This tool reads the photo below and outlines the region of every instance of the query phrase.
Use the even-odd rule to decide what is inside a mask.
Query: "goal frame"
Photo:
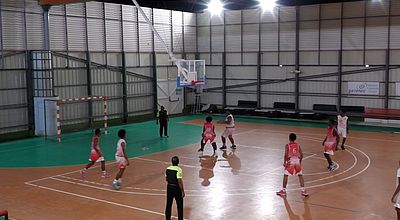
[[[57,137],[58,143],[62,142],[61,141],[62,128],[61,125],[61,112],[60,105],[68,103],[75,103],[87,101],[97,100],[102,100],[103,102],[103,113],[104,129],[104,133],[108,135],[108,97],[106,96],[90,96],[86,97],[75,98],[61,99],[57,99],[56,102],[56,117]]]

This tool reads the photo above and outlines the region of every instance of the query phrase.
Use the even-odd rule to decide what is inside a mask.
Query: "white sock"
[[[116,181],[121,184],[122,182],[122,178],[121,178]]]
[[[286,192],[286,188],[281,189],[285,192]]]

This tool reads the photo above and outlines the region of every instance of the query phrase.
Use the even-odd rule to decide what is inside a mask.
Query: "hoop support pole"
[[[103,106],[104,110],[104,129],[105,134],[108,134],[108,108],[107,97],[103,97],[104,107]]]
[[[57,131],[57,135],[58,143],[62,142],[61,141],[61,125],[60,110],[61,112],[60,108],[61,100],[57,100],[56,103],[56,115]]]

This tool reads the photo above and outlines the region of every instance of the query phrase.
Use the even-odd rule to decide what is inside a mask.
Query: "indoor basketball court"
[[[400,0],[331,0],[327,1],[291,0],[226,0],[128,1],[118,0],[96,1],[66,0],[0,0],[0,213],[0,220],[122,219],[155,220],[167,219],[166,204],[172,190],[182,195],[184,185],[183,216],[179,217],[176,198],[173,204],[171,219],[216,220],[315,219],[384,220],[397,219],[400,214],[400,196],[394,196],[399,176],[400,132]],[[172,183],[169,170],[174,156],[178,157],[182,175],[173,167]],[[284,175],[289,175],[287,186],[282,186]],[[304,187],[300,185],[298,176],[304,178]],[[206,143],[203,151],[199,150],[202,140]],[[215,140],[217,147],[215,153],[211,143]],[[93,166],[87,169],[88,158]],[[106,168],[100,164],[103,156]],[[290,168],[296,170],[288,174]]]
[[[397,145],[400,141],[397,134],[391,133],[396,129],[388,129],[379,133],[376,128],[369,131],[354,129],[346,151],[337,151],[334,160],[339,168],[333,172],[326,171],[326,162],[321,152],[321,143],[323,139],[324,124],[307,123],[300,127],[294,122],[280,122],[256,119],[238,119],[237,140],[237,149],[234,153],[230,150],[218,153],[218,158],[211,157],[211,146],[206,146],[205,156],[200,159],[197,155],[198,144],[196,134],[201,131],[202,120],[199,116],[174,119],[170,126],[175,128],[168,140],[155,139],[150,142],[151,131],[141,136],[147,137],[128,137],[130,162],[124,181],[124,186],[119,192],[111,188],[110,179],[100,179],[100,171],[97,167],[89,171],[87,177],[83,180],[78,173],[82,166],[74,165],[74,161],[85,160],[86,148],[74,147],[87,145],[86,139],[73,137],[90,137],[88,132],[81,132],[70,136],[62,148],[65,154],[59,153],[55,163],[50,156],[25,164],[26,159],[37,153],[41,154],[53,147],[60,147],[56,142],[51,145],[39,141],[30,147],[26,146],[29,141],[17,141],[8,144],[8,149],[14,149],[2,153],[2,166],[37,166],[46,168],[10,168],[1,170],[1,175],[9,180],[2,182],[2,194],[7,206],[15,213],[16,219],[104,219],[113,218],[121,213],[121,219],[164,219],[165,187],[164,169],[172,156],[179,155],[185,178],[186,194],[184,215],[186,219],[317,219],[321,218],[334,219],[394,219],[393,208],[389,202],[379,202],[391,197],[393,185],[393,169],[390,164],[396,164]],[[288,195],[284,200],[274,194],[281,186],[283,171],[282,164],[283,146],[287,143],[288,132],[296,132],[304,153],[304,168],[305,184],[311,196],[305,198],[301,197],[297,178],[291,178],[288,187]],[[113,146],[109,145],[117,128],[112,127],[109,135],[103,137],[103,151],[112,154]],[[145,126],[153,131],[157,129],[154,123],[145,122],[144,124],[124,126],[128,133],[134,133]],[[117,173],[115,162],[111,161],[106,165],[109,173]],[[18,159],[6,161],[16,152],[24,152]],[[174,139],[178,139],[182,133],[189,137],[178,143]],[[376,146],[385,147],[377,152]],[[70,148],[75,148],[72,156]],[[217,131],[223,130],[219,125]],[[146,145],[148,149],[141,148]]]

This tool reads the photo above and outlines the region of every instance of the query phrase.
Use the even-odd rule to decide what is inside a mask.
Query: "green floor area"
[[[5,168],[40,167],[55,166],[65,166],[70,165],[83,164],[87,162],[90,150],[91,138],[92,134],[91,131],[84,131],[66,134],[63,134],[61,143],[57,143],[56,139],[33,138],[10,142],[0,144],[0,167]],[[127,154],[131,157],[139,156],[176,148],[196,143],[200,141],[201,131],[201,127],[182,123],[183,122],[194,119],[201,119],[205,117],[204,115],[195,115],[176,118],[171,118],[169,126],[170,138],[159,138],[158,131],[158,127],[154,121],[145,122],[112,127],[109,130],[109,134],[101,136],[101,147],[107,161],[114,160],[115,149],[118,139],[117,134],[118,130],[124,128],[127,132]],[[235,121],[244,122],[269,124],[289,126],[317,127],[322,128],[326,127],[326,122],[304,122],[285,120],[265,119],[255,118],[237,117]],[[365,126],[360,126],[356,125],[349,128],[355,130],[375,132],[398,132],[400,129],[396,128],[392,128]],[[219,116],[215,116],[215,120],[224,118]]]

